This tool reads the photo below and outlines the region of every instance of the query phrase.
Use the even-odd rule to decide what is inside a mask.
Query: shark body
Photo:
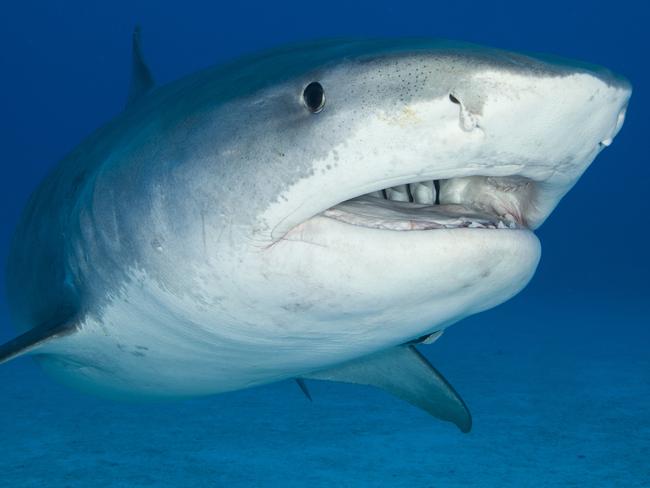
[[[628,81],[600,67],[458,43],[426,40],[334,40],[284,47],[203,71],[162,87],[155,87],[135,33],[132,88],[126,110],[83,142],[51,172],[32,196],[16,231],[6,274],[12,319],[21,335],[0,348],[0,363],[29,352],[51,374],[71,386],[107,396],[165,398],[213,394],[296,377],[306,394],[306,378],[376,385],[467,431],[472,424],[468,409],[454,390],[414,347],[434,340],[452,323],[508,300],[529,282],[540,258],[540,243],[533,233],[622,126],[631,89]]]

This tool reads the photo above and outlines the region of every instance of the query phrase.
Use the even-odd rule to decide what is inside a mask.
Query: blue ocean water
[[[163,83],[195,70],[249,52],[291,41],[334,36],[429,36],[464,40],[518,51],[547,52],[601,64],[628,77],[635,88],[624,127],[612,146],[603,152],[538,233],[544,252],[537,275],[525,291],[504,305],[456,324],[434,345],[421,349],[463,395],[474,415],[474,428],[468,436],[377,390],[347,385],[312,383],[313,404],[290,382],[196,400],[146,405],[119,404],[82,395],[50,381],[28,357],[0,366],[0,486],[329,486],[335,483],[341,486],[650,486],[650,339],[648,231],[650,166],[647,149],[650,73],[647,60],[648,7],[636,1],[490,2],[264,2],[250,3],[115,1],[101,5],[75,0],[52,2],[27,1],[4,6],[0,21],[0,141],[3,152],[0,174],[0,255],[4,264],[11,233],[27,197],[47,171],[87,134],[122,110],[130,79],[130,32],[136,23],[142,24],[145,52],[157,79]],[[0,303],[0,343],[13,336],[4,299]]]

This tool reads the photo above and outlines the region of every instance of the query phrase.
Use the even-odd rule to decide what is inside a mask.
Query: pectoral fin
[[[446,380],[413,345],[404,345],[345,363],[333,369],[321,371],[304,376],[303,378],[369,385],[380,388],[424,410],[436,418],[454,423],[463,432],[469,432],[472,424],[471,415],[463,400]]]
[[[313,401],[310,393],[305,382],[302,378],[296,378],[295,380],[302,392],[306,397],[309,401]]]
[[[63,323],[49,324],[32,329],[4,344],[0,345],[0,364],[7,362],[10,360],[32,351],[42,346],[47,343],[72,333],[77,330],[76,326],[68,322]]]

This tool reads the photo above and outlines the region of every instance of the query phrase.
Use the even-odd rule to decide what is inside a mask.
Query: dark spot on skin
[[[149,349],[149,348],[144,346],[136,345],[136,349],[148,351]]]
[[[488,269],[488,270],[483,271],[481,274],[481,278],[486,278],[490,276],[491,274],[491,270]]]
[[[130,353],[133,354],[131,355],[138,357],[145,357],[145,354],[139,351],[134,351]]]
[[[84,170],[73,179],[70,190],[69,194],[74,195],[82,184],[83,184],[86,178],[86,173]]]
[[[153,249],[159,252],[162,252],[163,250],[163,244],[162,239],[155,238],[151,240],[151,245]]]
[[[302,312],[307,311],[313,307],[313,305],[311,304],[299,303],[289,303],[291,304],[286,304],[282,306],[283,309],[288,311],[291,312]]]

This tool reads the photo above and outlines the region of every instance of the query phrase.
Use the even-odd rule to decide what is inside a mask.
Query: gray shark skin
[[[432,342],[452,323],[508,300],[529,282],[540,258],[540,244],[533,233],[621,128],[631,90],[629,82],[603,68],[545,57],[535,57],[466,44],[428,40],[330,40],[294,45],[246,57],[157,88],[143,59],[137,29],[134,35],[133,80],[126,109],[84,141],[60,162],[32,195],[15,232],[7,268],[8,299],[18,338],[0,347],[0,363],[29,352],[47,372],[67,384],[100,395],[119,398],[176,398],[220,393],[295,377],[307,396],[306,378],[376,385],[467,431],[472,427],[468,409],[453,388],[415,349],[415,344]]]

